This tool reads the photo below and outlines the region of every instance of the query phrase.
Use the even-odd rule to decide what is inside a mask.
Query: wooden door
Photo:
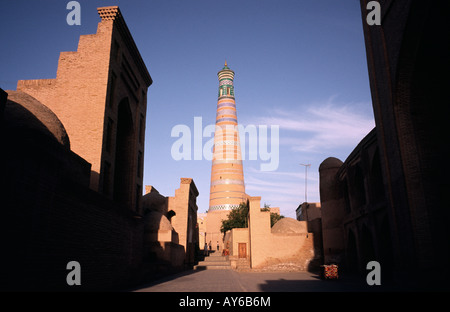
[[[241,258],[246,258],[246,243],[238,243],[238,257]]]

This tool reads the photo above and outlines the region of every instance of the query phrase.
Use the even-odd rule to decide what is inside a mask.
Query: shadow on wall
[[[174,229],[170,220],[175,214],[172,210],[168,211],[168,198],[162,195],[153,187],[149,186],[147,194],[142,197],[142,205],[144,229],[144,248],[143,252],[144,260],[144,270],[142,280],[143,282],[156,279],[166,275],[181,271],[183,267],[185,255],[185,251],[183,246],[179,244],[179,235]]]

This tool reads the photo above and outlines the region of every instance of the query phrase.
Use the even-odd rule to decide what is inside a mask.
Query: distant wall
[[[235,228],[230,231],[228,231],[225,235],[224,241],[225,249],[228,245],[229,255],[235,258],[239,257],[239,243],[243,243],[247,244],[246,247],[246,251],[247,259],[249,256],[249,232],[248,228]]]
[[[314,252],[313,237],[312,233],[272,233],[270,223],[270,211],[261,211],[260,204],[260,197],[250,197],[249,219],[250,249],[251,255],[250,259],[252,268],[258,268],[273,264],[287,261],[302,265],[306,271],[309,263],[314,257]]]
[[[175,196],[168,198],[168,209],[170,213],[171,209],[175,213],[171,220],[172,225],[179,236],[179,244],[183,246],[186,254],[185,261],[186,265],[193,265],[195,261],[196,248],[199,248],[199,236],[197,226],[197,212],[198,208],[196,203],[196,199],[199,193],[192,178],[180,178],[180,187],[175,190]]]

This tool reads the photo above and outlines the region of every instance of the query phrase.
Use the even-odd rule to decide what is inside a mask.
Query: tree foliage
[[[224,220],[222,220],[221,232],[224,233],[234,228],[246,228],[248,227],[247,220],[249,209],[246,203],[241,203],[239,207],[230,211],[228,215],[228,219]]]
[[[275,223],[279,221],[280,219],[284,218],[284,216],[277,213],[272,213],[271,211],[270,215],[271,227],[273,227]],[[262,211],[270,211],[270,209],[269,207],[265,207],[260,210]]]
[[[249,208],[246,203],[241,203],[239,207],[235,209],[231,210],[228,216],[228,219],[222,221],[221,230],[222,234],[234,228],[248,228],[248,218]],[[271,227],[278,221],[284,217],[284,216],[271,212],[270,215]],[[261,211],[270,211],[270,205],[265,204]]]

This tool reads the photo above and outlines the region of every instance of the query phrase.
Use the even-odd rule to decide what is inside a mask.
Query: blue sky
[[[211,161],[205,160],[174,160],[171,154],[171,147],[178,138],[170,136],[175,125],[186,125],[194,132],[194,117],[202,117],[203,128],[215,122],[218,83],[217,74],[226,59],[230,68],[236,72],[234,83],[239,123],[243,125],[279,125],[279,165],[275,171],[260,171],[261,159],[253,160],[244,159],[244,173],[247,194],[261,197],[261,203],[281,208],[281,214],[295,218],[295,209],[305,198],[305,168],[299,163],[312,164],[308,171],[308,202],[320,202],[318,166],[329,155],[344,160],[357,144],[374,126],[365,52],[360,6],[358,0],[228,0],[149,0],[107,1],[81,0],[81,26],[69,26],[66,22],[68,1],[60,0],[27,1],[21,0],[9,1],[1,0],[0,5],[0,33],[2,41],[0,52],[0,88],[15,90],[18,79],[55,78],[60,51],[76,51],[79,35],[95,33],[99,18],[95,8],[118,4],[154,81],[148,92],[144,184],[153,186],[166,196],[173,196],[181,177],[193,177],[200,193],[198,199],[199,213],[208,210]]]

